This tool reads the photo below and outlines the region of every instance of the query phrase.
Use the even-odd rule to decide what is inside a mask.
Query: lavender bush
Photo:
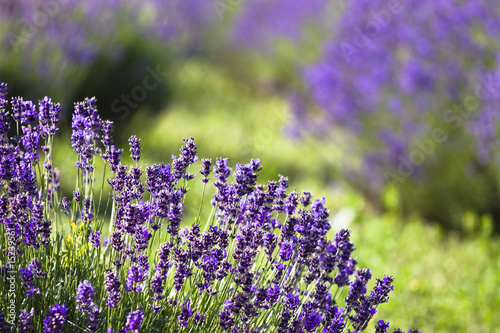
[[[257,183],[258,173],[262,168],[260,160],[254,159],[247,164],[237,164],[233,173],[226,159],[202,159],[200,171],[203,190],[200,206],[212,204],[210,216],[187,216],[193,223],[187,226],[184,202],[197,160],[197,148],[193,138],[185,139],[178,156],[173,156],[170,164],[141,165],[141,140],[134,136],[130,137],[131,166],[121,162],[123,151],[112,144],[112,122],[101,120],[94,97],[74,104],[71,144],[76,154],[78,174],[72,198],[60,197],[57,168],[52,164],[52,148],[61,111],[60,106],[47,97],[36,104],[18,97],[7,100],[7,84],[0,86],[0,177],[1,181],[0,212],[1,276],[0,331],[5,332],[188,332],[192,331],[275,332],[361,332],[369,326],[379,304],[387,302],[393,279],[388,275],[376,280],[372,291],[366,291],[371,275],[370,269],[357,268],[349,230],[339,230],[332,240],[325,237],[330,228],[329,213],[322,198],[313,201],[311,192],[287,191],[288,179],[282,176],[264,186]],[[101,158],[112,176],[107,181],[111,188],[108,196],[103,190],[105,173],[96,173],[97,158]],[[204,197],[205,189],[211,179],[216,191],[209,204]],[[379,319],[375,327],[376,332],[386,332],[389,324]]]

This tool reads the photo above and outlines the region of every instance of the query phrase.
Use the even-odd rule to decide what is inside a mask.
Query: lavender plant
[[[380,304],[387,302],[393,286],[393,277],[387,276],[377,279],[371,292],[366,289],[372,273],[368,268],[357,268],[349,230],[339,230],[332,240],[326,237],[331,226],[324,198],[313,200],[310,192],[287,191],[288,179],[283,176],[265,186],[257,183],[262,161],[254,159],[247,164],[237,164],[233,173],[227,159],[218,158],[213,165],[211,159],[202,159],[200,172],[203,188],[201,204],[211,204],[210,216],[185,216],[184,202],[197,160],[197,147],[193,138],[185,139],[178,156],[173,156],[170,164],[141,165],[140,139],[134,136],[130,138],[131,166],[121,160],[123,151],[112,144],[111,123],[100,118],[94,98],[76,103],[73,115],[71,143],[77,157],[76,167],[78,172],[72,199],[60,198],[58,172],[52,161],[52,149],[60,112],[60,106],[47,97],[35,104],[18,97],[7,100],[7,84],[0,86],[0,159],[1,173],[0,216],[1,271],[0,331],[5,332],[188,332],[194,331],[269,332],[360,332],[367,329]],[[100,157],[111,176],[107,181],[111,188],[108,196],[96,190],[105,185],[97,179],[96,164]],[[216,189],[210,203],[203,197],[210,178]],[[380,320],[375,327],[376,332],[386,332],[389,324]]]

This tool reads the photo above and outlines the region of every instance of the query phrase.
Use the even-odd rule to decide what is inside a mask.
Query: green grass
[[[500,247],[497,239],[481,236],[461,238],[457,235],[443,232],[439,227],[427,225],[416,217],[404,219],[396,215],[388,214],[377,216],[361,214],[357,222],[352,226],[357,255],[361,266],[370,267],[376,277],[385,273],[395,276],[395,289],[387,305],[381,306],[378,317],[386,319],[401,327],[417,327],[425,332],[500,332],[500,319],[494,312],[500,307],[500,294],[496,291],[500,281],[499,269]]]

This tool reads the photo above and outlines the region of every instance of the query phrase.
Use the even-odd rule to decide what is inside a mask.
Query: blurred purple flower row
[[[302,73],[307,92],[314,104],[323,110],[322,119],[308,126],[320,133],[327,133],[338,128],[345,128],[353,134],[354,143],[362,160],[362,167],[355,172],[367,181],[361,186],[377,193],[387,184],[399,186],[406,206],[419,209],[424,215],[448,224],[454,224],[453,208],[463,212],[470,209],[479,213],[494,213],[496,207],[492,176],[497,168],[498,159],[500,114],[497,103],[500,98],[500,45],[497,39],[500,32],[500,11],[493,1],[463,1],[459,3],[447,0],[435,1],[372,1],[356,0],[349,1],[334,28],[334,36],[325,42],[322,59],[306,68]],[[477,194],[466,193],[461,189],[478,185],[484,182],[491,184],[482,188],[483,200],[476,200]],[[448,193],[442,206],[432,202],[444,192]],[[306,119],[306,107],[297,110],[302,120]],[[419,193],[412,184],[422,188]],[[446,173],[447,177],[439,177],[439,173]],[[426,203],[419,195],[428,198]]]
[[[485,74],[496,76],[495,67],[499,60],[498,46],[493,41],[500,31],[500,13],[494,3],[467,1],[458,4],[448,0],[411,2],[403,1],[367,1],[358,0],[349,2],[339,21],[334,28],[335,36],[325,44],[324,59],[304,70],[304,78],[313,99],[328,115],[324,117],[324,126],[341,125],[360,133],[376,136],[392,152],[398,155],[408,149],[414,139],[429,132],[429,116],[441,118],[452,103],[464,103],[463,97],[473,95],[478,91],[478,84],[483,83]],[[468,125],[477,140],[479,158],[484,162],[489,158],[487,144],[493,138],[492,123],[498,118],[482,95],[477,97],[484,103]]]
[[[200,32],[217,16],[211,4],[195,0],[181,1],[176,0],[165,2],[153,0],[142,1],[132,0],[121,1],[113,0],[83,2],[68,0],[54,0],[43,2],[34,0],[4,1],[0,14],[6,22],[8,30],[5,42],[17,52],[21,51],[25,53],[32,52],[41,47],[48,50],[56,48],[62,53],[64,60],[81,64],[89,64],[99,53],[119,54],[121,48],[119,34],[135,32],[145,38],[155,37],[166,42],[170,42],[177,38],[188,38],[193,41],[200,37]]]
[[[115,0],[93,1],[54,0],[44,1],[31,0],[11,1],[0,2],[0,32],[3,37],[0,42],[5,51],[0,57],[0,73],[10,78],[17,87],[23,89],[32,96],[38,95],[41,88],[46,92],[48,87],[51,92],[60,98],[71,98],[72,94],[78,94],[86,83],[85,79],[91,69],[101,62],[131,67],[122,70],[143,71],[146,65],[154,66],[163,61],[173,54],[185,54],[198,47],[204,40],[211,22],[218,19],[218,15],[210,1],[188,0],[174,0],[165,2],[154,0],[141,1],[135,0],[119,1]],[[108,65],[98,70],[102,77],[97,77],[93,80],[109,80]],[[131,54],[138,54],[151,63],[142,64],[140,59],[135,58],[129,61]],[[152,44],[155,52],[151,52]],[[150,51],[145,49],[150,45]],[[68,101],[62,101],[65,106]],[[138,79],[130,77],[132,81]]]

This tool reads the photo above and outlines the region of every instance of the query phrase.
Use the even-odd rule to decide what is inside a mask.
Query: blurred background
[[[497,287],[500,283],[500,139],[500,5],[494,0],[340,0],[86,0],[0,0],[0,81],[8,83],[9,97],[18,96],[37,101],[47,95],[62,104],[65,118],[56,145],[55,160],[61,171],[62,191],[70,197],[75,173],[75,156],[70,145],[72,103],[94,95],[102,117],[115,121],[114,143],[127,151],[127,138],[134,134],[142,139],[144,163],[169,162],[171,154],[177,154],[183,138],[195,137],[200,158],[228,157],[232,166],[259,157],[264,165],[260,182],[278,178],[278,173],[290,177],[290,188],[309,189],[318,197],[324,196],[331,211],[333,229],[352,228],[360,266],[371,268],[375,276],[395,275],[395,288],[389,303],[380,308],[375,320],[385,318],[394,327],[416,327],[427,332],[500,332],[500,294]],[[200,185],[193,181],[191,199],[196,210]]]

